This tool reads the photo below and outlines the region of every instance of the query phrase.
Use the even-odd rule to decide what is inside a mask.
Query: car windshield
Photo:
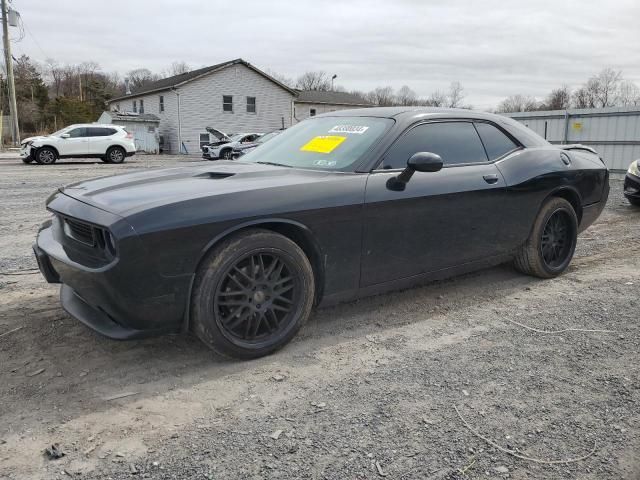
[[[286,130],[259,148],[246,155],[239,161],[282,165],[290,167],[316,169],[348,171],[376,141],[380,139],[393,123],[392,119],[368,117],[341,117],[320,117],[306,120]]]
[[[71,127],[66,127],[62,129],[57,131],[50,134],[50,136],[58,136],[62,134],[63,133],[67,132],[70,128]]]
[[[232,142],[236,142],[241,140],[244,136],[244,134],[235,134],[229,136],[229,140]]]

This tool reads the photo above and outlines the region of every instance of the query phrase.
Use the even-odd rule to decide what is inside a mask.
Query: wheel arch
[[[553,191],[545,198],[545,202],[550,198],[555,197],[562,198],[568,201],[572,206],[575,212],[578,219],[578,225],[581,222],[583,213],[581,196],[577,190],[573,187],[565,186],[566,187],[561,187]]]
[[[36,147],[36,153],[43,148],[49,148],[53,150],[58,158],[60,158],[60,154],[58,149],[54,146],[49,144],[45,144],[38,147]]]
[[[259,229],[268,230],[286,237],[298,245],[304,252],[311,264],[316,285],[314,303],[315,305],[319,304],[323,294],[324,286],[324,255],[320,246],[310,229],[305,225],[294,220],[279,218],[265,218],[242,223],[234,226],[217,235],[203,248],[200,254],[195,271],[197,271],[209,252],[223,241],[241,232],[252,229]],[[191,312],[191,300],[196,273],[194,272],[187,296],[187,303],[181,331],[185,332],[189,331],[189,327]]]

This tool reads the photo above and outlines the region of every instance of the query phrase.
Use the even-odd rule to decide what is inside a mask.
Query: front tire
[[[106,153],[107,164],[108,163],[118,164],[123,163],[126,157],[126,151],[122,147],[114,146],[108,149]]]
[[[554,197],[544,203],[535,221],[530,235],[525,244],[521,247],[514,260],[515,267],[523,273],[541,278],[552,278],[558,276],[566,270],[573,256],[577,242],[578,222],[577,216],[571,204],[563,198]]]
[[[635,198],[627,197],[627,199],[632,206],[640,207],[640,200],[639,198]]]
[[[43,147],[38,149],[35,155],[35,159],[38,164],[45,165],[49,165],[55,163],[58,157],[57,152],[53,149],[49,147]]]
[[[265,230],[253,229],[237,235],[223,242],[205,257],[197,273],[193,289],[191,327],[196,336],[218,354],[243,359],[251,359],[267,355],[281,348],[291,340],[308,319],[313,305],[315,289],[314,274],[308,258],[298,245],[284,236]]]
[[[230,149],[226,149],[220,152],[219,158],[226,160],[231,160],[232,158],[232,150]]]

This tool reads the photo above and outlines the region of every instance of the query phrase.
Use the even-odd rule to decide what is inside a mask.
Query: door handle
[[[497,174],[486,174],[488,175],[484,175],[483,178],[487,183],[491,184],[495,184],[498,180],[499,178]]]

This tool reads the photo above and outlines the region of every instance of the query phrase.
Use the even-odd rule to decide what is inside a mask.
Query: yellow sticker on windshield
[[[306,144],[300,148],[300,151],[314,152],[319,153],[330,153],[342,143],[348,137],[340,136],[317,136],[312,139]]]

